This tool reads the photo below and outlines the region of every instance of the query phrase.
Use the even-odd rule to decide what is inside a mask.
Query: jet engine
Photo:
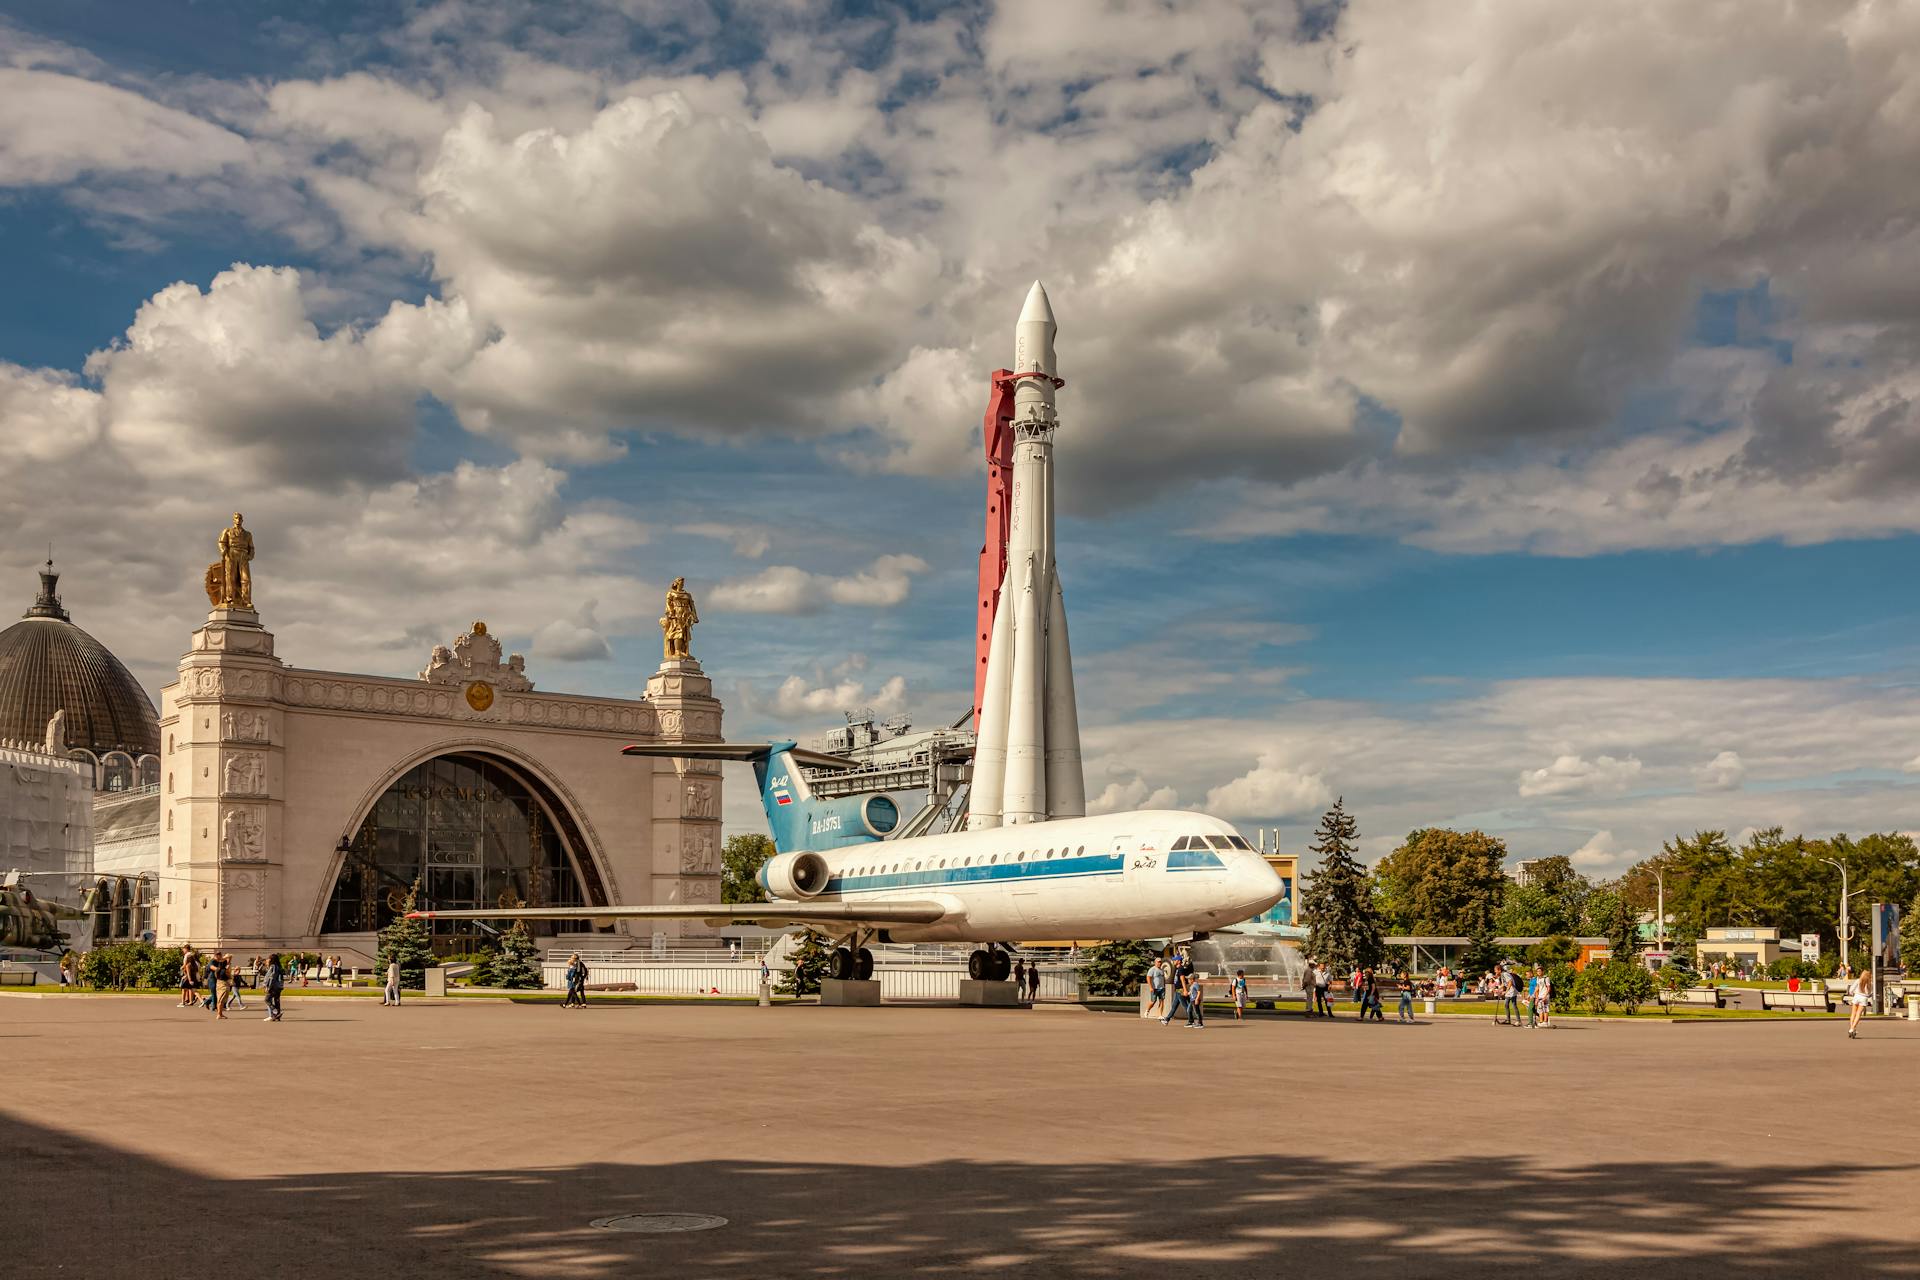
[[[829,869],[825,858],[816,852],[803,851],[778,855],[768,860],[758,872],[759,883],[771,896],[789,901],[814,897],[826,888],[829,878]]]

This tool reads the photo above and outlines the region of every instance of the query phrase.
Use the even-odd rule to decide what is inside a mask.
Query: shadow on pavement
[[[665,1164],[528,1168],[529,1152],[502,1149],[499,1169],[448,1173],[339,1173],[228,1180],[204,1176],[0,1114],[0,1166],[8,1186],[0,1271],[14,1280],[47,1276],[655,1275],[884,1276],[935,1271],[1028,1276],[1182,1275],[1557,1276],[1918,1276],[1912,1244],[1861,1238],[1862,1217],[1846,1218],[1844,1190],[1865,1177],[1911,1178],[1907,1168],[1624,1162],[1570,1170],[1474,1156],[1410,1165],[1267,1157],[1128,1164],[1033,1164],[953,1161],[887,1168],[840,1163],[721,1159]],[[594,1217],[669,1211],[722,1214],[730,1225],[697,1234],[640,1236],[590,1228]],[[308,1114],[318,1148],[332,1125],[351,1122],[351,1094],[341,1115]],[[396,1133],[392,1157],[400,1165],[422,1140]]]

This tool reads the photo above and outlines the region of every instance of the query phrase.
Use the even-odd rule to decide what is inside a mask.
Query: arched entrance
[[[377,799],[351,839],[328,902],[322,931],[327,934],[374,932],[394,920],[409,888],[418,881],[422,909],[474,909],[515,905],[550,906],[605,905],[609,900],[586,846],[566,807],[538,777],[504,758],[466,750],[422,761],[395,780]],[[433,921],[435,945],[442,952],[462,950],[485,930],[474,921]],[[590,921],[528,922],[536,936],[592,931]]]

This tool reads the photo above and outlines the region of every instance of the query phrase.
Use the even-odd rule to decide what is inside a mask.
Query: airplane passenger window
[[[1085,846],[1079,846],[1076,851],[1076,856],[1084,856],[1085,852]]]
[[[1023,850],[1015,854],[1016,861],[1023,861],[1025,854]]]
[[[939,860],[938,865],[939,868],[945,868],[947,864],[947,860],[943,858]]]
[[[1054,851],[1050,848],[1045,851],[1045,857],[1050,860],[1054,855]]]
[[[993,864],[997,864],[998,858],[998,853],[990,856],[989,862]]]
[[[917,860],[914,864],[914,868],[916,871],[921,869],[923,865],[923,860]]]

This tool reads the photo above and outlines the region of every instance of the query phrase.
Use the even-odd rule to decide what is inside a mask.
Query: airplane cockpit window
[[[1229,850],[1233,848],[1233,845],[1229,843],[1226,837],[1215,835],[1211,835],[1206,838],[1213,848],[1223,850]]]
[[[1189,849],[1191,837],[1183,836],[1178,838],[1172,846],[1170,851],[1177,851]]]
[[[1233,848],[1245,851],[1254,851],[1251,845],[1241,837],[1236,835],[1228,837]]]

